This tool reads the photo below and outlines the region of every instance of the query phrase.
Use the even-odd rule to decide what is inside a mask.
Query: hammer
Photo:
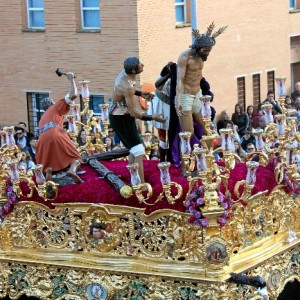
[[[60,68],[57,68],[55,72],[60,78],[62,75],[68,76],[67,75],[67,73],[61,71]],[[73,77],[76,78],[76,76]]]

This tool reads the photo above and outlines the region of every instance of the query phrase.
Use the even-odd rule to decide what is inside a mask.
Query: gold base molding
[[[133,275],[124,273],[121,267],[113,272],[101,271],[101,263],[94,269],[89,266],[83,267],[66,267],[48,264],[44,262],[31,263],[26,261],[26,257],[17,257],[19,262],[7,260],[2,253],[0,260],[0,297],[8,296],[15,300],[22,295],[33,296],[44,300],[57,299],[92,300],[109,299],[122,300],[129,299],[133,300],[138,299],[156,300],[161,299],[173,300],[178,299],[221,300],[244,299],[252,300],[261,298],[256,289],[250,286],[233,284],[227,281],[201,281],[168,279],[158,275]],[[276,299],[288,281],[300,280],[299,264],[300,252],[300,246],[297,246],[266,261],[259,266],[247,272],[249,276],[260,275],[266,278],[271,299]],[[57,259],[61,265],[60,257],[49,253],[52,259]],[[178,267],[178,277],[185,277]],[[152,267],[144,265],[145,270]]]

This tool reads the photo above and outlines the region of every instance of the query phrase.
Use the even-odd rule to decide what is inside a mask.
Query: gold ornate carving
[[[44,264],[20,263],[15,262],[11,263],[5,262],[1,262],[0,277],[0,297],[9,296],[16,299],[22,295],[33,296],[43,299],[93,299],[113,299],[117,300],[130,299],[148,299],[152,300],[161,299],[196,299],[219,299],[224,300],[243,299],[246,294],[248,300],[262,299],[254,287],[243,285],[238,285],[229,282],[225,279],[216,281],[199,281],[165,278],[160,277],[147,274],[134,275],[120,271],[116,273],[93,268],[63,267]],[[299,268],[299,254],[300,246],[275,256],[271,259],[267,260],[259,266],[247,272],[247,275],[252,276],[259,275],[266,278],[269,292],[269,296],[273,299],[277,298],[287,282],[300,279]]]

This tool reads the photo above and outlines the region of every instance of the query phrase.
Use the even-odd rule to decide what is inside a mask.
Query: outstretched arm
[[[162,73],[161,71],[161,76],[156,80],[155,85],[156,89],[161,90],[164,85],[169,78],[171,74],[171,66],[173,63],[174,62],[169,62],[163,69]]]
[[[166,120],[163,116],[159,115],[150,115],[144,114],[140,111],[140,107],[138,101],[136,97],[134,97],[135,93],[135,89],[132,87],[129,88],[128,87],[124,94],[127,106],[128,106],[128,110],[131,116],[139,119],[148,121],[150,120],[154,120],[158,122],[164,123]]]
[[[77,98],[77,87],[75,81],[75,77],[74,73],[68,72],[67,75],[68,80],[70,81],[71,85],[69,93],[69,96],[70,100],[73,100]]]

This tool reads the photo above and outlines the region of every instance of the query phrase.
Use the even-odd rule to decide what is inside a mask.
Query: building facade
[[[90,80],[91,106],[97,111],[98,104],[109,101],[115,77],[123,68],[123,60],[129,56],[139,56],[144,64],[144,72],[139,76],[138,87],[153,84],[163,66],[170,61],[176,62],[180,53],[191,45],[191,8],[192,0],[101,0],[67,0],[61,1],[39,0],[13,0],[0,2],[0,47],[1,51],[0,70],[1,85],[0,112],[0,125],[14,125],[23,120],[28,124],[30,131],[35,132],[38,120],[42,112],[39,107],[40,100],[48,95],[57,100],[63,97],[69,89],[66,77],[59,77],[54,73],[58,67],[65,71],[72,71],[77,74],[77,79]],[[228,25],[226,32],[218,37],[216,43],[204,67],[204,73],[215,95],[214,106],[219,113],[226,108],[232,113],[234,105],[239,102],[245,105],[256,104],[265,99],[267,91],[276,88],[274,78],[278,76],[286,76],[287,93],[291,92],[296,81],[300,81],[300,8],[300,0],[273,0],[265,1],[227,0],[225,6],[216,1],[198,0],[196,9],[197,23],[200,32],[205,32],[208,25],[214,21],[217,29],[222,26]]]

